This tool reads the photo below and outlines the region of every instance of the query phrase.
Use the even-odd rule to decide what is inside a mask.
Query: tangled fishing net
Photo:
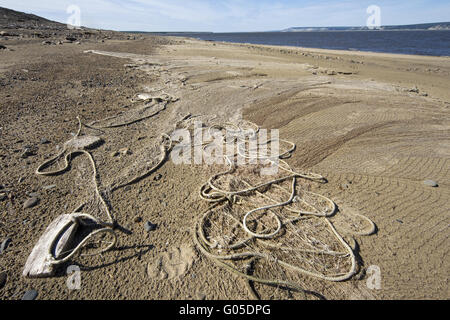
[[[209,124],[201,129],[209,133],[210,140],[193,146],[200,147],[205,151],[220,144],[235,146],[222,157],[226,166],[212,164],[209,169],[215,172],[200,189],[199,195],[202,200],[210,204],[209,209],[198,216],[193,234],[195,243],[201,253],[224,269],[246,280],[246,285],[253,298],[260,298],[255,288],[256,283],[278,288],[288,288],[306,296],[306,291],[300,284],[301,276],[333,282],[345,281],[357,274],[357,263],[353,247],[349,243],[352,236],[370,235],[375,232],[375,225],[368,218],[352,212],[340,213],[332,200],[313,191],[315,185],[326,183],[326,179],[320,175],[308,172],[297,172],[286,162],[296,150],[296,145],[283,139],[278,140],[282,150],[273,155],[272,139],[260,138],[255,146],[254,140],[261,130],[257,125],[247,121],[237,121],[233,123],[219,123],[212,117],[195,117],[188,115],[175,124],[175,129],[187,129],[190,133],[192,140],[196,142],[194,123],[201,120]],[[149,98],[142,106],[112,117],[86,124],[79,119],[79,130],[56,157],[45,162],[35,171],[39,175],[56,175],[67,171],[74,154],[81,154],[90,160],[92,171],[92,194],[86,201],[73,211],[79,223],[92,226],[83,240],[74,248],[58,257],[52,256],[54,264],[65,262],[86,247],[97,247],[93,254],[100,254],[115,246],[117,237],[115,233],[116,223],[105,200],[108,194],[140,181],[158,169],[167,158],[173,147],[182,142],[171,140],[170,133],[162,134],[158,145],[139,154],[134,163],[125,168],[106,186],[101,190],[96,164],[92,155],[87,149],[99,142],[97,138],[80,134],[83,128],[102,132],[127,126],[151,118],[166,109],[167,104],[174,100],[169,97],[158,98]],[[214,133],[220,133],[220,140],[213,139]],[[268,151],[263,155],[257,151],[262,149]],[[105,240],[104,234],[110,236],[110,240]],[[101,239],[91,242],[101,234]],[[267,170],[274,172],[267,176]],[[48,169],[56,165],[58,169]]]
[[[227,126],[215,125],[208,127],[223,130],[223,144],[236,143],[235,153],[225,155],[227,169],[211,176],[200,190],[200,197],[211,204],[210,208],[200,216],[195,228],[194,240],[202,253],[207,257],[226,270],[247,280],[247,286],[253,298],[259,297],[252,284],[256,283],[293,289],[306,295],[306,291],[295,281],[287,279],[298,279],[298,275],[334,282],[345,281],[357,274],[357,263],[354,250],[343,238],[354,235],[370,235],[375,232],[375,226],[371,220],[356,213],[348,212],[337,220],[337,227],[331,219],[339,214],[336,205],[331,199],[311,191],[312,185],[326,183],[325,178],[317,174],[306,172],[298,172],[292,169],[285,160],[291,157],[296,148],[295,144],[281,139],[282,149],[275,158],[270,152],[261,154],[257,152],[262,147],[267,148],[271,141],[267,139],[258,139],[256,148],[248,148],[250,140],[254,139],[260,130],[258,126],[247,121],[242,121]],[[271,176],[262,172],[270,167],[278,169]],[[242,164],[242,159],[250,160],[248,164]]]

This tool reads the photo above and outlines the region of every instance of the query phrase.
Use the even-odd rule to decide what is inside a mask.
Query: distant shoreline
[[[411,32],[418,31],[423,32],[427,31],[432,32],[439,31],[437,32],[450,31],[450,29],[386,29],[388,30],[380,29],[369,30],[363,29],[365,30],[310,30],[288,31],[265,31],[243,32],[163,32],[141,31],[118,31],[123,33],[144,34],[166,35],[169,34],[212,34],[216,35],[225,34],[242,34],[265,33],[283,33],[281,34],[290,33],[317,33],[322,32],[320,33],[327,32],[397,32],[406,31]]]
[[[345,51],[354,52],[370,52],[375,53],[415,55],[423,56],[444,57],[450,57],[450,42],[441,40],[444,33],[444,39],[450,34],[447,30],[433,33],[425,33],[424,30],[418,30],[410,31],[402,30],[402,32],[377,32],[370,34],[362,32],[358,33],[355,32],[350,34],[346,31],[293,32],[235,33],[141,33],[161,36],[190,38],[210,42],[243,44],[252,45],[264,45],[280,47],[284,46],[296,48]]]

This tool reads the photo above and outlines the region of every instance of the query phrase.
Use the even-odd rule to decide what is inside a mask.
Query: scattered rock
[[[39,193],[35,192],[30,192],[32,193],[27,193],[28,196],[32,198],[37,198],[41,195]]]
[[[39,201],[40,200],[36,197],[34,197],[29,199],[24,202],[23,207],[25,209],[31,208],[37,205]]]
[[[120,154],[120,152],[116,151],[111,153],[111,157],[118,157]]]
[[[0,272],[0,290],[4,287],[7,281],[7,276],[6,271],[2,271],[4,272]]]
[[[408,90],[408,92],[415,93],[419,93],[419,90],[416,85],[415,87]]]
[[[8,48],[6,46],[2,45],[0,45],[0,50],[5,50]]]
[[[423,182],[425,183],[424,184],[427,186],[433,187],[437,187],[439,186],[438,183],[432,180],[427,180]]]
[[[43,190],[50,190],[56,187],[56,185],[50,185],[42,187]]]
[[[53,43],[52,42],[47,40],[48,41],[44,41],[43,40],[42,45],[52,45]]]
[[[21,300],[35,300],[37,298],[38,294],[39,293],[35,290],[33,289],[28,291],[23,295],[23,296]]]
[[[7,195],[4,193],[0,193],[0,201],[3,201],[7,199]]]
[[[158,181],[162,179],[162,175],[161,174],[157,174],[154,178],[154,181]]]
[[[25,148],[22,154],[21,153],[21,158],[25,159],[31,156],[33,156],[36,154],[29,148]]]
[[[40,142],[42,144],[49,144],[50,142],[50,141],[44,138],[42,138]]]
[[[350,186],[347,184],[345,183],[341,185],[341,188],[344,189],[349,189]]]
[[[130,155],[133,153],[127,148],[123,148],[119,150],[120,154],[125,155]]]
[[[12,240],[10,239],[12,238],[8,238],[6,239],[1,243],[0,248],[0,254],[4,253],[7,249]]]
[[[157,226],[156,224],[152,224],[151,222],[146,222],[144,226],[145,230],[148,232],[150,232],[156,230]]]
[[[205,294],[201,292],[197,292],[196,296],[198,300],[204,300],[206,299],[206,295]]]
[[[69,36],[68,37],[67,35],[66,40],[72,42],[77,41],[77,38]]]

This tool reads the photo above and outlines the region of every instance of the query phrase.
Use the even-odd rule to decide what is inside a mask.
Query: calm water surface
[[[450,56],[450,31],[349,31],[345,32],[337,31],[321,32],[276,32],[254,33],[173,33],[165,35],[184,36],[204,40],[258,44],[291,46],[315,48],[343,50],[353,50],[392,53],[414,54],[438,56]]]

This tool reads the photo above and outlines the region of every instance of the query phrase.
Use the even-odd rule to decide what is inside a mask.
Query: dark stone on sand
[[[154,178],[154,181],[158,181],[162,179],[162,175],[161,174],[157,174]]]
[[[0,273],[0,290],[6,285],[7,279],[7,275],[5,271],[4,271]]]
[[[7,249],[12,240],[9,238],[6,239],[1,243],[0,248],[0,254],[3,254]]]
[[[151,222],[146,222],[144,226],[145,230],[148,232],[150,232],[156,230],[157,226],[156,224],[152,224]]]
[[[134,220],[135,223],[139,223],[142,222],[142,218],[140,217],[136,217]]]
[[[7,47],[3,45],[0,45],[0,50],[4,50],[8,48]]]
[[[37,298],[38,294],[39,293],[35,290],[33,289],[28,291],[23,295],[23,296],[21,300],[35,300]]]
[[[21,155],[22,158],[25,159],[31,156],[35,155],[33,151],[29,148],[25,148],[22,154]]]

